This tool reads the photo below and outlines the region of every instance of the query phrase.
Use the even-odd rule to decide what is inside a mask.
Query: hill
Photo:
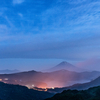
[[[0,82],[0,99],[3,100],[44,100],[46,98],[53,96],[53,94],[47,92],[32,90],[34,89],[28,89],[28,88],[24,86],[16,85],[7,84]]]
[[[46,99],[44,100],[100,100],[100,86],[96,87],[94,87],[87,90],[80,90],[82,91],[74,90],[65,90],[61,93],[58,93],[53,96],[53,97]]]

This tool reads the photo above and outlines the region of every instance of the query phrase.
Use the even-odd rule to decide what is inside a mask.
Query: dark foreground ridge
[[[74,90],[65,90],[61,93],[59,93],[55,94],[52,98],[44,99],[47,100],[100,100],[100,86],[96,87],[94,87],[87,90],[80,90],[82,91]]]
[[[44,100],[45,99],[53,96],[53,94],[51,93],[41,91],[37,91],[32,89],[28,89],[28,88],[24,86],[16,85],[6,84],[2,82],[0,82],[0,100]]]

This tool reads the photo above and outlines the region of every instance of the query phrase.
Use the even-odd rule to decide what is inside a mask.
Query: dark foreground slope
[[[44,99],[47,100],[100,100],[100,86],[96,87],[94,87],[87,90],[80,90],[82,91],[74,90],[65,90],[61,93],[59,93],[55,94],[52,98]]]
[[[0,82],[0,100],[44,100],[46,98],[53,96],[53,94],[47,92],[32,90],[34,89],[28,89],[28,88],[24,86],[16,85],[7,84]]]

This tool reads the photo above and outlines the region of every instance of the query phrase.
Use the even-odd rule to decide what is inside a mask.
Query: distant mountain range
[[[67,87],[59,88],[52,89],[48,89],[48,91],[54,92],[58,92],[56,93],[61,92],[64,90],[69,90],[67,89],[75,90],[73,89],[81,90],[85,90],[91,87],[100,86],[100,75],[99,77],[95,79],[90,82],[85,83],[81,84],[75,84],[71,86]]]
[[[23,72],[12,74],[1,74],[0,77],[0,81],[11,84],[17,84],[26,86],[26,84],[29,88],[30,87],[34,86],[42,88],[49,87],[63,87],[75,84],[75,83],[79,83],[79,82],[81,83],[90,81],[98,77],[99,75],[100,77],[100,72],[95,71],[91,72],[77,72],[65,70],[61,70],[52,72],[39,72],[32,70],[34,71]]]
[[[17,73],[21,71],[14,69],[16,70],[10,70],[6,69],[4,70],[0,70],[0,74],[6,74]]]
[[[51,69],[51,70],[55,70],[56,71],[46,72],[39,72],[32,70],[33,71],[22,72],[18,72],[18,70],[11,71],[7,70],[5,71],[10,72],[10,74],[0,74],[0,81],[11,84],[16,84],[23,85],[29,87],[36,87],[40,88],[53,87],[64,87],[72,85],[77,83],[81,83],[90,82],[92,80],[93,80],[99,76],[100,76],[100,72],[98,71],[87,72],[87,71],[82,72],[70,71],[71,70],[78,70],[80,69],[75,66],[69,63],[64,61],[65,62],[62,62],[56,66],[52,68]],[[14,73],[11,73],[12,71]]]

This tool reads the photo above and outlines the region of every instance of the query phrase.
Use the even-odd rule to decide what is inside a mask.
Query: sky
[[[49,67],[52,66],[52,67],[64,60],[72,63],[73,62],[77,62],[86,60],[92,58],[99,58],[100,56],[100,0],[0,0],[0,69],[10,69],[29,70],[34,69],[38,70],[41,69],[41,70]]]

